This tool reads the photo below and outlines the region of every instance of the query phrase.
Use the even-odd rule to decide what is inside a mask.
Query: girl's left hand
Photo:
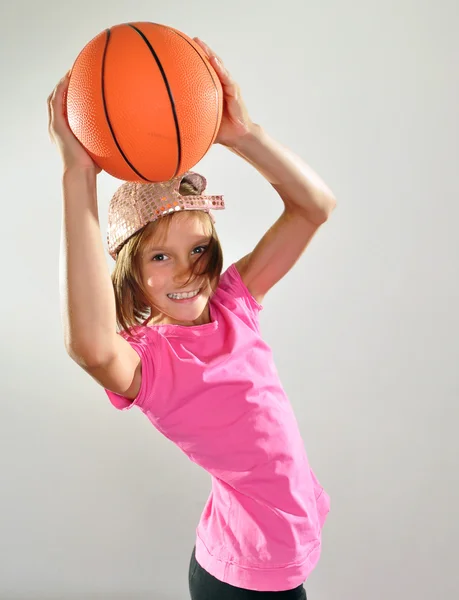
[[[253,130],[254,125],[249,116],[247,109],[241,96],[241,92],[239,87],[223,64],[222,60],[203,42],[195,36],[194,40],[202,49],[207,55],[212,66],[216,72],[220,80],[223,90],[223,110],[220,128],[214,143],[230,147],[236,146],[238,141]]]

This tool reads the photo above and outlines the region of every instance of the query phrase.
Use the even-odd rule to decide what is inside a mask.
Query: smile
[[[200,290],[200,289],[197,290],[189,292],[179,293],[167,294],[168,298],[176,300],[180,300],[189,299],[193,298],[199,294]]]

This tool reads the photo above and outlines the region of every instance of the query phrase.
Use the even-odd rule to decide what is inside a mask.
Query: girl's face
[[[192,212],[174,214],[166,234],[162,239],[157,235],[150,238],[144,246],[141,257],[142,280],[153,307],[151,322],[155,324],[198,325],[210,322],[208,302],[212,292],[207,276],[198,277],[183,287],[190,275],[192,265],[206,250],[211,238],[211,225]]]

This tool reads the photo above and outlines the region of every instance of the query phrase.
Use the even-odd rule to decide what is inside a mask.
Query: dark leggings
[[[284,591],[270,592],[248,590],[236,587],[218,580],[202,568],[196,560],[194,547],[189,568],[189,587],[192,600],[261,600],[265,599],[278,600],[307,600],[306,592],[303,585],[291,590]]]

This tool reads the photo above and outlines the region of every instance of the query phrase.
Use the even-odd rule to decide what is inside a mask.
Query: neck
[[[145,325],[149,326],[170,325],[191,326],[202,325],[207,324],[211,322],[210,314],[209,303],[207,303],[205,308],[201,314],[196,320],[190,321],[179,321],[174,319],[167,314],[161,313],[156,314],[146,321]]]

